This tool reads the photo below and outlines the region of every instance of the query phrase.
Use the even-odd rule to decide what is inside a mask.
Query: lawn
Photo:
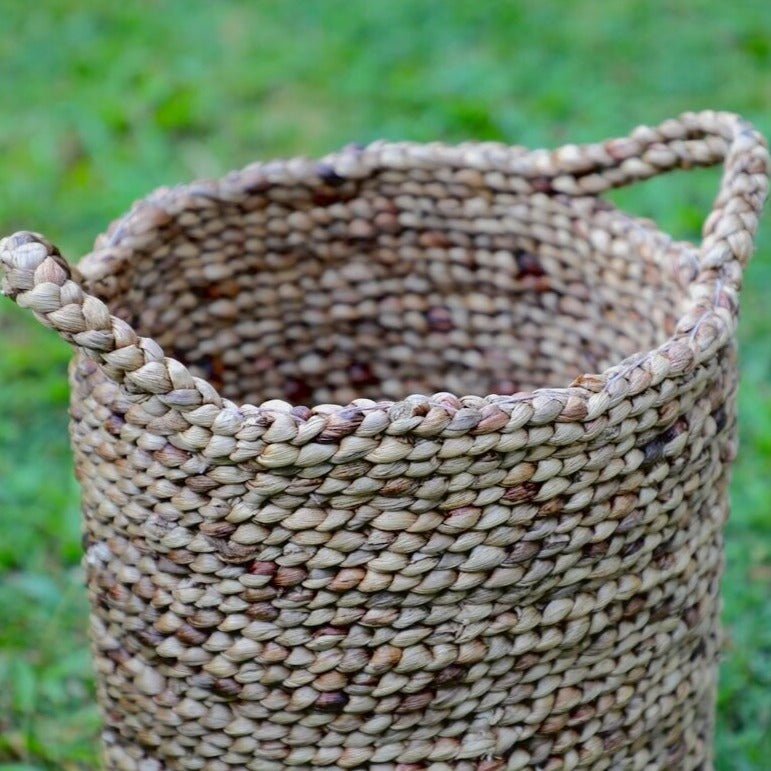
[[[72,257],[83,254],[109,221],[154,187],[221,173],[261,157],[322,153],[346,143],[383,137],[452,141],[482,139],[547,146],[624,134],[638,122],[657,122],[687,109],[715,107],[741,112],[771,136],[771,4],[760,0],[539,2],[420,1],[208,3],[127,0],[123,3],[0,0],[3,22],[0,37],[0,234],[24,228],[42,231]],[[1,302],[0,317],[0,771],[95,769],[98,722],[86,641],[87,613],[81,573],[78,503],[66,433],[68,349],[8,302]],[[728,641],[721,679],[717,749],[719,770],[771,769],[771,255],[771,217],[767,217],[744,293],[742,326],[741,453],[735,468],[724,597]],[[612,196],[629,209],[653,217],[678,236],[695,240],[720,180],[718,171],[700,171],[654,182]]]

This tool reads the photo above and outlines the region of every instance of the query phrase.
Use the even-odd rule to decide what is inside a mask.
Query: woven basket
[[[273,769],[687,769],[711,768],[721,564],[729,466],[735,454],[736,328],[739,289],[766,190],[767,155],[760,135],[735,115],[706,112],[635,130],[628,138],[546,152],[482,143],[455,146],[377,143],[324,158],[253,165],[224,179],[157,191],[115,224],[76,270],[45,239],[27,232],[9,237],[0,250],[6,294],[73,345],[71,428],[86,521],[87,573],[106,765],[123,771]],[[673,240],[646,221],[621,213],[595,194],[676,168],[711,165],[725,160],[723,183],[699,247]]]

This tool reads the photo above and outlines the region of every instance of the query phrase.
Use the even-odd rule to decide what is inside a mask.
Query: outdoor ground
[[[771,135],[771,5],[767,1],[561,2],[407,1],[214,3],[127,0],[122,3],[0,0],[0,234],[23,228],[41,230],[72,256],[83,254],[106,224],[153,187],[221,173],[258,158],[302,153],[319,154],[345,143],[381,137],[452,141],[475,138],[545,146],[623,134],[639,122],[657,122],[687,109],[715,107],[740,111]],[[97,720],[86,640],[86,609],[81,571],[78,504],[66,434],[66,348],[22,312],[0,301],[0,771],[95,769]],[[725,586],[725,620],[730,638],[721,678],[718,736],[719,770],[771,769],[771,217],[766,218],[758,253],[747,276],[742,323],[741,453],[735,471]],[[647,184],[613,197],[631,209],[653,217],[679,236],[695,239],[718,184],[718,172],[701,171]]]

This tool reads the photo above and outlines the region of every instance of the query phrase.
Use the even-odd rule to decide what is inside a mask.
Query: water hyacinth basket
[[[507,769],[711,769],[714,700],[720,644],[719,595],[729,470],[735,452],[736,332],[739,291],[766,191],[767,155],[762,138],[740,117],[705,111],[633,131],[628,138],[536,151],[490,143],[457,145],[376,142],[325,157],[256,164],[220,179],[156,191],[111,227],[76,269],[44,237],[25,232],[5,238],[0,249],[4,293],[73,345],[71,431],[85,520],[85,558],[105,765],[118,771],[332,769],[496,771]],[[669,170],[725,163],[721,187],[698,246],[678,241],[597,196]]]

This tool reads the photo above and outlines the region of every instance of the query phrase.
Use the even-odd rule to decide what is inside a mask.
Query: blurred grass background
[[[687,109],[718,108],[739,111],[771,135],[771,5],[766,1],[725,3],[714,0],[531,2],[422,1],[203,3],[128,0],[122,3],[0,0],[0,234],[23,228],[40,230],[74,257],[88,250],[96,234],[154,186],[221,174],[255,159],[297,154],[320,154],[346,143],[377,138],[432,140],[488,139],[539,146],[622,135],[639,122],[657,122]],[[68,349],[9,302],[0,307],[0,771],[97,768],[97,722],[86,641],[87,613],[80,569],[79,514],[66,431]],[[734,478],[725,593],[725,620],[729,636],[719,696],[718,769],[771,769],[771,314],[771,229],[768,216],[743,297],[741,420],[742,447]],[[720,178],[718,171],[699,171],[645,184],[612,196],[631,210],[653,217],[674,234],[696,240]]]

